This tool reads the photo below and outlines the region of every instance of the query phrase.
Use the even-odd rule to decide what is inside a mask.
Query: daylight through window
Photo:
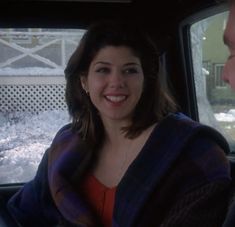
[[[64,98],[65,85],[64,70],[68,60],[78,44],[85,30],[73,29],[52,29],[30,28],[8,28],[0,29],[0,130],[0,184],[20,182],[25,182],[33,178],[36,172],[39,163],[43,154],[48,147],[59,128],[66,124],[70,121],[68,115]]]

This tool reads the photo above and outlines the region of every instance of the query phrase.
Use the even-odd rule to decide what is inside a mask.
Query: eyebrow
[[[134,62],[130,62],[130,63],[123,64],[126,66],[133,65],[138,66],[142,66],[138,63]]]
[[[99,61],[97,62],[93,65],[101,64],[105,64],[110,65],[110,63],[108,62]]]
[[[129,66],[131,65],[142,66],[138,63],[134,62],[131,62],[124,64],[124,66]],[[95,65],[100,64],[111,65],[111,63],[102,61],[99,61],[94,64]]]

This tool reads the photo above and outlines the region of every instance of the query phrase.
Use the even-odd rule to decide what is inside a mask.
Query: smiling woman
[[[118,121],[125,126],[131,123],[131,116],[140,98],[143,91],[144,77],[140,59],[133,54],[131,49],[122,46],[118,47],[107,46],[100,50],[91,63],[88,71],[88,75],[82,77],[82,86],[89,95],[92,102],[99,112],[103,122],[106,127],[111,124],[110,120],[114,120]]]
[[[230,181],[229,165],[225,155],[228,150],[228,146],[224,138],[216,131],[211,128],[194,121],[180,112],[176,112],[176,105],[167,88],[167,84],[163,83],[164,74],[162,73],[159,54],[155,45],[148,35],[136,25],[114,21],[102,21],[93,24],[83,36],[79,45],[71,57],[65,70],[66,80],[66,100],[72,123],[63,127],[56,135],[51,145],[44,155],[34,179],[23,186],[8,202],[8,208],[13,217],[23,226],[52,226],[56,225],[69,226],[111,226],[124,227],[137,226],[141,227],[150,226],[221,226],[224,218],[229,197]]]

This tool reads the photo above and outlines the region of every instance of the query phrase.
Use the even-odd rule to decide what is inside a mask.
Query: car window
[[[0,184],[14,183],[19,182],[25,182],[33,178],[36,172],[39,163],[43,154],[50,144],[57,131],[64,125],[70,122],[66,107],[64,94],[65,90],[65,86],[64,69],[70,56],[76,47],[85,30],[75,29],[53,29],[31,28],[2,28],[0,31],[0,127]]]
[[[223,82],[221,75],[225,61],[229,54],[227,47],[223,43],[223,33],[225,28],[228,15],[228,11],[224,11],[201,20],[193,24],[190,29],[191,45],[191,50],[193,62],[193,69],[195,86],[199,117],[200,121],[217,129],[226,137],[230,145],[232,152],[235,152],[235,94],[228,85]]]

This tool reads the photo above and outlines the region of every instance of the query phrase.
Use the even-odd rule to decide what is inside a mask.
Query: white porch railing
[[[67,63],[72,51],[75,49],[85,30],[70,31],[63,30],[65,31],[58,30],[57,32],[53,31],[42,31],[42,29],[27,29],[27,31],[23,32],[12,31],[11,29],[0,29],[0,46],[2,50],[0,54],[0,69],[5,67],[9,67],[18,68],[18,69],[27,67],[27,58],[25,57],[29,57],[28,59],[35,60],[33,67],[47,67],[51,69],[63,69]]]
[[[65,81],[63,72],[69,58],[76,47],[84,32],[84,30],[60,30],[26,29],[26,31],[15,31],[12,29],[0,29],[0,108],[0,112],[5,113],[20,111],[33,112],[33,113],[47,110],[62,109],[66,108],[64,97]]]

